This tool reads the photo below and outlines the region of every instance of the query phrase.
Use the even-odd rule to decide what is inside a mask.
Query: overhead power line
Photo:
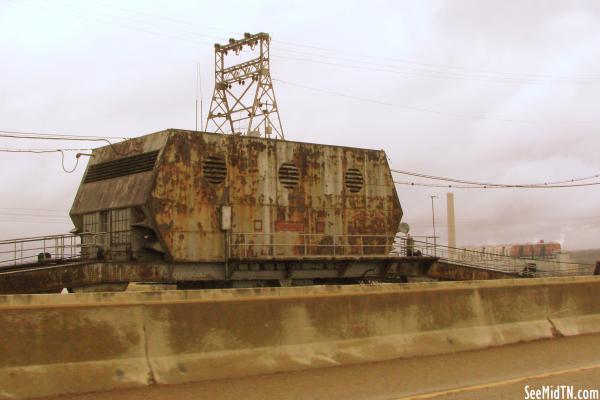
[[[104,11],[100,11],[97,9],[92,9],[78,6],[82,3],[77,3],[77,5],[71,3],[67,3],[55,0],[45,0],[42,4],[47,5],[64,6],[80,12],[91,13],[94,15],[99,15],[127,22],[131,22],[157,28],[164,29],[176,32],[209,38],[217,40],[223,40],[222,36],[209,35],[204,33],[187,29],[183,29],[180,27],[175,27],[154,22],[144,21],[144,20],[132,18]],[[207,41],[205,44],[210,45]],[[165,18],[161,18],[162,20],[166,20]],[[118,7],[110,7],[113,8],[120,8]]]
[[[38,9],[54,13],[62,14],[71,16],[82,19],[123,28],[151,34],[168,38],[173,39],[190,42],[196,44],[207,46],[212,46],[212,43],[200,41],[195,39],[158,32],[148,29],[119,23],[76,13],[41,6],[37,4],[33,4],[21,1],[22,0],[8,0],[28,7]]]
[[[484,116],[450,112],[426,108],[404,105],[373,99],[346,94],[333,91],[279,79],[272,80],[283,84],[297,87],[309,90],[365,102],[414,111],[463,118],[485,120],[505,122],[515,123],[536,124],[588,124],[599,123],[600,120],[575,120],[571,121],[563,120],[537,120],[517,119],[501,118]]]
[[[473,68],[457,67],[449,65],[410,61],[393,58],[381,57],[328,48],[275,40],[273,41],[284,47],[277,47],[280,52],[293,53],[302,55],[384,67],[389,68],[384,70],[329,62],[318,60],[277,55],[276,58],[285,58],[309,62],[334,65],[349,68],[356,68],[387,73],[395,73],[449,79],[465,79],[501,83],[516,83],[520,84],[537,83],[577,84],[600,83],[600,77],[592,76],[566,76],[497,71]],[[144,25],[151,28],[164,29],[197,37],[209,37],[220,41],[224,38],[191,30],[137,18],[133,18],[100,10],[96,8],[82,7],[69,2],[51,1],[43,2],[44,6],[51,5],[61,7],[62,9],[43,7],[36,3],[32,3],[21,0],[10,0],[19,4],[56,13],[61,13],[81,18],[174,39],[187,41],[212,47],[211,43],[199,41],[189,37],[176,36],[136,26],[126,25],[109,20],[97,18],[98,15],[123,21]],[[200,25],[192,22],[106,4],[99,2],[90,2],[101,7],[152,18],[162,21],[170,21],[178,24],[234,34],[228,30]],[[327,52],[327,54],[319,54],[301,49],[310,49]],[[366,59],[386,61],[388,64],[364,61]],[[345,58],[334,55],[343,54]],[[78,13],[69,12],[70,8]],[[289,49],[295,47],[301,50]],[[356,57],[350,60],[348,56]]]
[[[512,186],[508,185],[504,186],[480,186],[453,184],[432,184],[420,182],[400,181],[394,181],[395,184],[402,185],[417,187],[443,188],[454,189],[505,189],[509,188],[520,189],[540,189],[563,188],[581,187],[590,186],[595,186],[600,185],[600,182],[584,184],[564,185],[535,186],[522,186],[518,185]]]
[[[31,132],[9,131],[4,131],[0,130],[0,138],[24,139],[39,140],[77,141],[81,141],[104,142],[108,144],[114,153],[120,156],[125,156],[130,153],[120,153],[115,147],[114,143],[108,139],[119,140],[129,140],[128,138],[120,137],[110,137],[90,136],[66,134],[52,134]],[[64,159],[64,153],[60,152],[63,154],[63,161]]]
[[[90,150],[88,149],[11,149],[1,148],[0,152],[17,153],[47,154],[48,153],[61,153],[61,165],[64,172],[69,173],[74,172],[77,168],[79,160],[81,154],[77,153],[76,157],[76,162],[74,166],[70,169],[66,168],[65,163],[65,152],[74,151]]]
[[[28,139],[38,139],[59,140],[70,140],[93,141],[123,140],[131,139],[126,137],[104,136],[77,135],[75,134],[60,134],[32,132],[15,131],[5,130],[0,130],[0,137],[4,137]]]
[[[37,154],[52,153],[64,151],[64,152],[85,151],[90,151],[93,149],[82,149],[84,148],[78,149],[71,148],[61,149],[20,149],[4,148],[0,148],[0,152],[15,153],[30,153]]]
[[[502,183],[483,182],[443,177],[408,171],[404,171],[395,169],[390,169],[393,173],[438,181],[451,182],[447,184],[428,183],[422,182],[398,181],[393,182],[400,185],[415,186],[464,189],[488,189],[508,188],[531,189],[560,188],[595,186],[600,185],[600,182],[577,183],[600,178],[600,174],[555,181],[549,181],[541,183],[510,184]]]
[[[435,180],[459,183],[482,186],[512,186],[510,187],[519,186],[544,186],[562,184],[571,183],[600,178],[600,174],[555,181],[548,181],[540,183],[512,184],[499,183],[481,182],[451,178],[437,176],[414,172],[395,169],[391,169],[392,172],[400,174]]]
[[[0,207],[0,210],[5,210],[32,211],[39,211],[60,213],[64,214],[68,214],[68,210],[60,209],[56,209],[36,208],[32,208],[12,207]]]
[[[203,29],[225,33],[229,35],[241,35],[244,33],[237,32],[233,32],[230,30],[212,26],[203,25],[196,22],[192,22],[180,19],[168,17],[163,14],[155,14],[151,13],[118,6],[117,6],[100,1],[89,0],[85,3],[95,4],[99,6],[112,9],[126,12],[131,14],[135,14],[172,22],[189,26],[197,27]]]
[[[496,83],[525,84],[600,84],[599,80],[557,80],[522,78],[521,79],[510,77],[497,77],[486,75],[477,75],[460,73],[445,71],[438,71],[398,66],[378,64],[345,59],[344,61],[355,62],[376,66],[381,68],[375,68],[367,66],[319,60],[308,58],[280,55],[277,53],[271,58],[282,59],[287,59],[297,61],[327,65],[338,67],[386,73],[427,77],[433,78],[467,80]]]
[[[313,49],[323,51],[329,53],[336,53],[365,58],[405,64],[448,69],[490,74],[507,75],[535,78],[560,79],[579,80],[600,80],[600,77],[596,76],[575,76],[553,75],[538,74],[517,72],[498,71],[485,69],[456,66],[445,64],[420,62],[412,60],[385,57],[370,55],[362,53],[346,51],[342,50],[291,42],[273,39],[274,43],[281,43],[282,45]]]
[[[49,220],[63,220],[67,219],[68,221],[69,217],[67,213],[63,216],[50,215],[46,214],[14,213],[1,213],[0,211],[0,217],[18,217],[29,218],[38,217],[42,217]]]
[[[9,218],[8,219],[2,218],[0,221],[1,222],[26,223],[43,224],[63,224],[72,225],[72,221],[63,220],[65,221],[52,220],[48,220],[37,218],[33,219]]]
[[[346,56],[345,60],[349,60],[348,56],[363,59],[379,60],[393,63],[424,67],[460,71],[464,71],[468,73],[475,73],[493,75],[501,75],[509,77],[532,79],[530,78],[560,80],[600,80],[600,76],[573,76],[538,74],[525,72],[499,71],[436,63],[430,63],[389,57],[385,57],[325,47],[274,39],[273,41],[281,51],[298,53],[320,57],[344,59],[331,54],[340,54]],[[217,27],[204,25],[198,23],[133,9],[117,6],[99,1],[88,1],[87,4],[93,4],[99,7],[120,11],[130,14],[146,17],[161,21],[169,21],[174,23],[222,33],[240,36],[242,33]],[[111,17],[166,29],[174,31],[222,40],[224,37],[217,37],[196,31],[191,31],[180,28],[132,18],[100,11],[96,8],[82,8],[80,3],[54,1],[49,2],[45,0],[44,4],[49,4],[61,5],[86,12],[102,14]],[[326,52],[328,55],[317,54],[313,50]],[[364,62],[356,59],[350,61]],[[312,50],[309,54],[305,49]]]

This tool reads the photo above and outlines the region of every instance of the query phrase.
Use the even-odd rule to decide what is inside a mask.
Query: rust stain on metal
[[[221,228],[221,208],[226,205],[232,209],[231,231],[232,241],[249,256],[301,256],[307,254],[306,235],[317,235],[313,242],[322,246],[316,253],[326,252],[325,245],[334,243],[350,254],[388,254],[393,241],[382,236],[393,237],[403,215],[385,154],[381,151],[231,135],[213,134],[179,130],[168,130],[139,138],[121,149],[137,154],[153,150],[160,150],[154,170],[81,185],[71,211],[72,218],[77,228],[82,229],[82,215],[91,212],[137,206],[143,210],[143,224],[164,250],[160,255],[144,249],[157,245],[143,245],[147,230],[132,234],[140,240],[131,243],[129,253],[132,259],[159,259],[175,261],[223,261],[227,254],[227,235]],[[118,158],[109,146],[95,151],[91,164]],[[359,173],[363,180],[347,182],[348,169]],[[280,167],[285,163],[294,167],[287,176],[281,176]],[[374,237],[357,239],[350,235]],[[274,246],[278,241],[289,246]],[[105,257],[112,257],[109,250]],[[254,222],[261,221],[260,228]]]
[[[279,220],[275,222],[275,231],[278,232],[286,231],[291,232],[304,232],[305,228],[304,222],[297,222],[291,221]]]

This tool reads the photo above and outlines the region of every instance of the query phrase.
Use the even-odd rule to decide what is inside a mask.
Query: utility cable
[[[343,59],[330,54],[342,54],[348,56],[412,65],[421,66],[432,68],[445,69],[496,75],[505,75],[519,77],[551,79],[558,80],[600,80],[600,77],[592,76],[577,76],[545,75],[529,73],[498,71],[474,68],[460,67],[444,64],[428,63],[402,59],[369,55],[363,53],[353,52],[319,46],[315,46],[280,40],[272,39],[276,46],[284,46],[279,50],[326,58]],[[224,33],[228,35],[242,35],[242,33],[226,29],[203,25],[197,23],[184,20],[112,5],[99,1],[88,1],[87,3],[94,4],[100,7],[107,8],[141,16],[153,18],[162,21],[169,21],[175,23]],[[95,9],[79,7],[72,3],[53,0],[52,4],[68,7],[90,13],[96,13],[123,20],[127,20],[138,23],[155,26],[166,29],[201,36],[219,39],[219,37],[208,35],[201,32],[184,30],[166,25],[160,25],[156,23],[109,13]],[[328,56],[305,51],[301,49],[310,49],[327,52]],[[345,59],[350,61],[363,62],[359,60]],[[289,49],[294,47],[300,50]]]
[[[72,169],[67,169],[65,166],[65,152],[72,151],[87,151],[90,149],[11,149],[1,148],[0,152],[19,153],[31,153],[36,154],[57,153],[57,152],[61,154],[61,165],[64,172],[69,173],[74,172],[77,168],[79,160],[81,154],[77,152],[76,159],[76,163]]]
[[[470,185],[442,184],[431,184],[419,182],[394,181],[395,184],[402,185],[417,187],[443,188],[456,189],[507,189],[511,188],[518,189],[540,189],[563,188],[594,186],[600,185],[600,182],[591,183],[585,184],[563,185],[534,186],[509,185],[499,186],[490,186],[482,185],[474,186]]]
[[[96,14],[102,16],[113,18],[127,22],[127,21],[139,24],[148,25],[152,27],[169,30],[171,31],[205,37],[222,41],[224,37],[218,37],[213,35],[209,35],[196,31],[178,28],[172,26],[159,24],[152,22],[145,21],[103,11],[80,7],[75,5],[55,0],[45,0],[43,5],[51,5],[68,7],[80,12]],[[205,43],[206,45],[210,45],[210,43]]]
[[[172,22],[189,26],[197,27],[203,29],[215,31],[224,33],[228,35],[232,35],[233,34],[241,36],[244,33],[238,32],[234,32],[221,28],[199,24],[195,22],[186,21],[181,19],[173,18],[163,15],[146,12],[123,7],[117,6],[100,1],[89,0],[85,3],[97,4],[98,6],[112,9],[127,12],[125,13],[135,14]]]
[[[63,149],[20,149],[4,148],[0,148],[0,152],[15,153],[31,153],[35,154],[52,153],[61,151],[65,152],[76,151],[90,151],[93,149],[75,149],[71,148]]]
[[[20,0],[8,0],[29,7],[60,14],[66,14],[78,18],[88,20],[95,22],[119,27],[151,34],[168,38],[190,42],[196,44],[208,46],[212,46],[213,44],[179,36],[171,35],[158,32],[147,29],[116,23],[114,22],[87,16],[71,12],[58,10],[24,2]]]
[[[481,73],[505,75],[513,75],[530,77],[554,79],[590,80],[599,80],[600,77],[594,76],[572,76],[548,75],[528,73],[497,71],[484,69],[461,67],[444,64],[429,63],[416,61],[370,55],[362,53],[353,52],[317,46],[308,45],[273,39],[273,43],[279,43],[285,46],[292,46],[313,49],[323,51],[329,53],[335,53],[385,61],[430,67],[450,69]]]
[[[433,109],[403,105],[373,99],[350,95],[333,91],[327,89],[323,89],[301,84],[274,78],[272,80],[280,83],[305,89],[337,96],[365,102],[414,111],[463,118],[485,120],[515,123],[538,124],[590,124],[599,123],[600,120],[575,120],[571,121],[563,120],[532,120],[518,119],[500,118],[483,116],[467,114],[448,112]]]
[[[590,186],[599,185],[600,182],[577,184],[576,182],[600,178],[600,174],[593,175],[565,180],[554,181],[550,181],[542,183],[510,184],[501,183],[481,182],[443,177],[431,175],[415,172],[391,169],[393,173],[440,181],[450,182],[468,185],[468,187],[511,188],[534,188],[557,187]],[[400,184],[414,184],[410,182],[396,182]],[[450,185],[442,185],[439,187],[447,187]]]
[[[87,135],[65,134],[40,133],[36,132],[11,131],[5,130],[0,130],[0,137],[4,136],[13,137],[8,135],[38,136],[41,137],[61,138],[65,138],[64,140],[76,139],[85,140],[106,140],[110,139],[115,140],[127,140],[132,139],[127,137],[109,136],[93,136]]]
[[[421,70],[408,67],[404,67],[404,70],[394,69],[389,69],[398,67],[386,66],[387,69],[369,67],[357,65],[345,64],[330,61],[316,60],[307,58],[279,55],[271,55],[271,58],[292,60],[347,68],[386,73],[427,77],[432,78],[468,80],[495,83],[530,84],[598,84],[600,82],[591,80],[585,81],[536,80],[529,80],[506,77],[496,77],[469,75],[457,73],[440,71]]]
[[[65,167],[65,158],[64,151],[60,150],[59,149],[61,156],[61,165],[64,172],[69,173],[73,173],[77,168],[79,160],[79,154],[77,154],[76,158],[76,162],[72,169],[70,169],[70,170]]]
[[[499,83],[516,83],[520,84],[539,83],[550,83],[567,84],[574,83],[578,84],[591,83],[600,83],[600,78],[590,78],[586,79],[582,78],[578,79],[574,78],[567,80],[557,80],[557,78],[550,80],[544,80],[549,78],[511,77],[506,77],[490,75],[475,75],[458,72],[416,68],[408,66],[376,63],[365,61],[338,57],[334,56],[303,52],[294,50],[272,48],[276,52],[270,57],[294,59],[302,61],[320,63],[331,65],[336,65],[351,68],[365,69],[365,67],[358,65],[339,64],[334,62],[328,62],[302,58],[296,58],[281,56],[279,52],[296,54],[295,57],[302,56],[317,57],[353,63],[357,63],[372,66],[387,68],[387,69],[366,68],[368,70],[392,73],[398,73],[411,74],[410,71],[420,73],[414,75],[433,74],[437,75],[423,75],[442,78],[455,79],[470,79],[481,80]]]
[[[292,46],[317,49],[331,53],[345,54],[357,57],[376,59],[406,64],[449,69],[466,72],[459,72],[425,69],[397,65],[383,64],[319,54],[311,53],[305,51],[275,47],[281,51],[305,55],[386,67],[407,69],[415,72],[368,69],[381,72],[398,73],[449,79],[468,79],[501,83],[548,83],[571,84],[600,83],[600,77],[566,76],[541,75],[537,74],[491,71],[479,69],[465,68],[439,64],[425,63],[373,56],[318,47],[273,40],[287,47]],[[49,2],[49,4],[71,8],[86,13],[92,13],[154,27],[192,35],[221,39],[221,38],[196,31],[192,31],[156,23],[105,12],[88,8],[84,8],[71,4],[57,1]],[[51,9],[19,0],[10,0],[12,1],[27,6],[57,13],[64,13],[68,15],[135,30],[176,39],[188,41],[203,45],[211,46],[213,44],[179,36],[168,35],[159,32],[91,17],[87,15],[77,14],[58,9]],[[185,21],[137,11],[95,2],[101,6],[175,22],[186,25],[196,26],[201,28],[226,32],[230,31],[196,24]],[[276,55],[275,58],[285,58],[352,68],[360,68],[365,69],[364,67],[300,58],[288,57]],[[486,75],[472,75],[473,72]]]
[[[107,143],[116,155],[125,156],[130,153],[122,153],[117,150],[114,145],[109,139],[119,139],[130,140],[126,138],[116,137],[103,137],[87,136],[51,134],[27,132],[11,131],[4,131],[0,130],[0,138],[30,139],[35,140],[48,140],[71,141],[90,141],[95,142],[99,141]]]

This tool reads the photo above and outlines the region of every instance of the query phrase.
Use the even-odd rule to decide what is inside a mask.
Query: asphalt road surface
[[[572,386],[576,397],[578,390],[600,390],[600,334],[594,334],[537,341],[481,350],[437,356],[395,360],[391,361],[234,379],[202,382],[172,386],[154,386],[141,389],[60,397],[63,399],[104,400],[117,398],[121,399],[144,400],[257,399],[342,399],[346,400],[455,399],[527,399],[525,388],[532,390],[542,389],[545,384],[554,389],[560,385]],[[568,399],[564,396],[557,398]]]

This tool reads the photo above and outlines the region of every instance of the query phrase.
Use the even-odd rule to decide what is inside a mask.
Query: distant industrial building
[[[558,254],[560,254],[562,250],[561,244],[557,242],[545,242],[542,240],[536,243],[521,243],[501,245],[492,245],[474,246],[466,247],[467,250],[475,251],[502,256],[506,256],[524,258],[556,258]]]

